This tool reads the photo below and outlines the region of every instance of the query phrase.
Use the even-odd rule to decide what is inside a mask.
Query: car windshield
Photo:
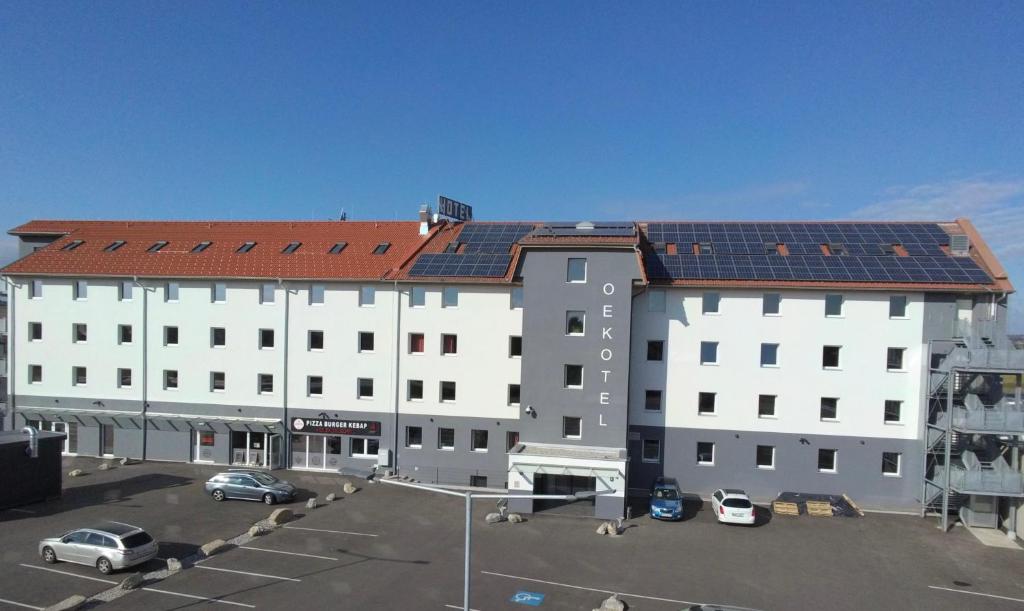
[[[670,488],[658,488],[655,491],[654,497],[660,499],[673,500],[677,500],[679,497],[677,493],[674,489]]]
[[[265,485],[269,485],[277,483],[280,481],[275,477],[271,475],[263,473],[255,473],[251,475],[255,479],[261,484]]]
[[[130,549],[142,546],[151,543],[153,540],[149,534],[145,532],[138,532],[122,539],[122,543],[126,549]]]
[[[723,502],[724,506],[732,508],[751,508],[752,504],[749,500],[740,498],[726,498]]]

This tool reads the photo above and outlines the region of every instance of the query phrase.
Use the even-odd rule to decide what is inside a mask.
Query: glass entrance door
[[[214,458],[215,434],[211,431],[199,431],[197,430],[193,432],[194,454],[194,461],[199,462],[213,462]]]
[[[318,470],[337,471],[341,469],[343,460],[343,444],[344,438],[340,436],[330,436],[294,434],[292,438],[292,467]]]
[[[261,432],[241,431],[232,431],[231,436],[232,449],[231,447],[232,464],[259,467],[268,467],[268,454],[266,446],[266,434]]]
[[[103,456],[114,456],[114,425],[104,424],[100,426],[100,442],[101,452]]]
[[[292,467],[297,468],[307,468],[308,464],[307,455],[307,442],[309,438],[307,435],[293,434],[291,438]]]

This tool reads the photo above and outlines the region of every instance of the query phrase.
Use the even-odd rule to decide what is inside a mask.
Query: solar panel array
[[[578,237],[582,236],[605,237],[629,237],[635,235],[635,229],[633,223],[623,222],[600,222],[596,223],[548,223],[534,230],[533,235],[541,237]]]
[[[458,241],[464,244],[463,252],[472,253],[509,254],[512,245],[533,230],[533,225],[527,224],[477,224],[467,223],[458,237]]]
[[[504,277],[512,258],[510,252],[513,244],[533,230],[533,225],[522,223],[496,224],[486,224],[466,223],[457,239],[462,245],[460,253],[450,252],[421,254],[409,272],[410,276],[463,277]]]
[[[873,245],[892,244],[935,246],[949,243],[949,235],[935,223],[649,223],[646,233],[649,241],[682,244],[705,242],[728,244],[763,244],[767,243],[802,244],[814,244],[841,243],[848,246],[855,244]]]

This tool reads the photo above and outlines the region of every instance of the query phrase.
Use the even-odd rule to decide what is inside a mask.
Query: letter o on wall
[[[612,358],[612,352],[610,348],[605,348],[601,350],[600,356],[602,360],[606,361],[610,361]]]
[[[602,288],[603,293],[606,295],[612,295],[615,291],[615,286],[611,283],[605,283]]]

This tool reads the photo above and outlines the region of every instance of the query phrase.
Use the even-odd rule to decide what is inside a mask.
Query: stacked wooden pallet
[[[821,517],[833,517],[833,512],[831,503],[827,501],[807,500],[806,503],[807,514],[812,516]]]
[[[790,502],[775,500],[772,504],[772,510],[775,515],[787,515],[798,516],[800,513],[800,509],[798,504],[794,502]]]

